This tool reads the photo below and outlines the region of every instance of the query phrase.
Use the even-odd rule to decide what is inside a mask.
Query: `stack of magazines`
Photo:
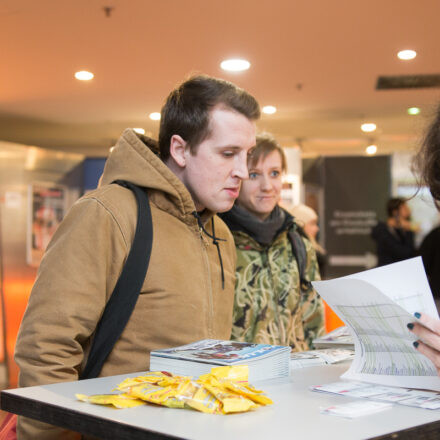
[[[328,348],[324,349],[318,349],[309,351],[297,352],[291,352],[291,369],[305,368],[306,367],[319,365],[332,364],[338,363],[347,360],[352,360],[354,357],[354,350],[339,348]]]
[[[323,336],[319,338],[313,339],[313,345],[316,349],[331,348],[341,348],[350,349],[354,350],[354,341],[348,329],[346,326],[342,326]]]
[[[152,351],[150,359],[150,371],[167,371],[178,375],[197,376],[209,373],[212,367],[230,365],[249,365],[249,382],[290,376],[290,347],[272,345],[219,340],[206,339],[186,345],[167,349]]]

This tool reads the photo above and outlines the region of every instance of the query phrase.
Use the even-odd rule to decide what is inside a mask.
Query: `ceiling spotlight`
[[[407,113],[410,115],[418,115],[420,112],[420,108],[416,107],[411,107],[407,109]]]
[[[364,132],[372,132],[376,130],[376,124],[372,123],[365,123],[361,125],[361,130]]]
[[[136,133],[144,135],[145,133],[145,129],[141,128],[133,128],[133,129]]]
[[[79,71],[74,74],[75,78],[82,81],[88,81],[94,78],[94,74],[90,72],[86,71]]]
[[[404,60],[410,60],[414,59],[417,55],[416,51],[412,50],[401,50],[403,51],[399,51],[397,55],[399,59]]]
[[[276,107],[271,105],[267,105],[262,108],[262,112],[266,114],[273,114],[277,111]]]
[[[366,147],[366,150],[365,150],[368,155],[372,155],[376,154],[377,150],[377,146],[373,144],[374,145],[370,145]]]
[[[161,119],[161,114],[158,112],[153,112],[149,114],[150,119],[155,120],[153,121],[157,121]]]
[[[222,61],[220,65],[223,70],[227,71],[236,72],[243,71],[249,69],[250,65],[250,62],[246,60],[242,59],[230,59]]]

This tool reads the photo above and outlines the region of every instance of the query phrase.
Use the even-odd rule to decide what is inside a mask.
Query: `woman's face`
[[[313,219],[315,220],[311,220],[305,224],[303,228],[306,235],[315,239],[316,241],[316,237],[319,230],[318,222],[317,219]]]
[[[280,199],[282,184],[281,178],[282,176],[282,160],[279,152],[275,150],[269,154],[263,159],[261,157],[256,166],[249,168],[249,179],[243,181],[237,203],[240,206],[263,221],[267,218],[278,203]]]

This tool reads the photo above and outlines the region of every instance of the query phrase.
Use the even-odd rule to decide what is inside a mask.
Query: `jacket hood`
[[[157,141],[142,135],[138,135],[133,129],[125,129],[108,158],[106,162],[102,178],[101,185],[109,184],[116,180],[125,180],[142,187],[149,189],[150,199],[160,208],[180,217],[192,214],[195,210],[195,205],[189,192],[185,186],[160,158]],[[213,213],[203,213],[204,220]]]

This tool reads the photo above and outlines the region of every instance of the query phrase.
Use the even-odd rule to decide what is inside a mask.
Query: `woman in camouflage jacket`
[[[232,210],[221,216],[230,228],[234,236],[237,254],[236,283],[232,336],[232,340],[284,345],[290,345],[294,351],[301,351],[313,348],[311,344],[314,338],[324,333],[324,316],[322,300],[310,285],[301,289],[299,267],[288,235],[299,231],[292,216],[278,205],[282,186],[281,177],[286,168],[286,161],[283,150],[270,135],[265,134],[257,136],[257,145],[249,159],[249,180],[243,181],[239,197]],[[320,279],[316,255],[310,242],[302,235],[305,250],[304,275],[307,281],[311,281]]]

